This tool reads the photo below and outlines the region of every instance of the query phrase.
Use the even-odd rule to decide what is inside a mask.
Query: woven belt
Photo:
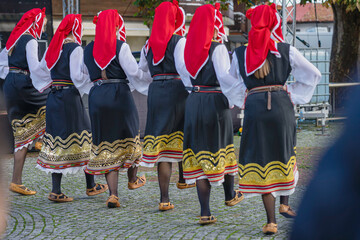
[[[68,89],[72,89],[76,87],[74,85],[66,86],[55,86],[57,85],[53,86],[55,85],[51,86],[51,91],[54,92],[58,90]]]
[[[193,87],[186,87],[186,90],[198,93],[199,92],[216,93],[222,93],[221,90],[220,86],[195,86]]]
[[[108,79],[106,80],[100,79],[95,81],[94,80],[94,85],[101,86],[99,85],[114,83],[126,83],[126,84],[130,82],[126,79]]]
[[[153,77],[153,81],[169,80],[174,79],[181,79],[179,75],[173,74],[175,75],[156,75]]]
[[[271,110],[271,92],[282,91],[286,91],[286,86],[278,85],[275,85],[271,86],[257,87],[250,90],[247,95],[249,96],[250,95],[256,93],[267,92],[267,110]]]
[[[11,73],[20,73],[25,75],[29,75],[30,74],[29,71],[20,69],[16,69],[18,68],[14,69],[10,68],[9,71]]]

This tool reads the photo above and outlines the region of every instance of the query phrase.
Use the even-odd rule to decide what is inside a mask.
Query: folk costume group
[[[159,210],[164,211],[175,208],[169,197],[169,186],[173,163],[178,163],[179,171],[178,189],[196,187],[201,209],[199,224],[215,223],[217,219],[211,214],[209,202],[212,186],[223,185],[226,206],[234,206],[245,198],[258,195],[262,197],[267,216],[267,222],[262,231],[267,234],[276,233],[275,198],[280,197],[280,213],[286,217],[293,217],[297,214],[289,207],[288,199],[295,189],[299,176],[296,163],[296,129],[294,105],[309,102],[322,74],[299,53],[297,49],[284,42],[281,30],[281,21],[274,5],[262,5],[249,9],[246,14],[252,23],[248,45],[235,49],[231,63],[228,51],[222,42],[227,41],[219,4],[201,6],[196,10],[185,39],[185,12],[175,1],[161,3],[156,9],[150,38],[142,49],[139,64],[134,58],[126,41],[125,26],[123,19],[116,10],[104,10],[93,18],[96,25],[95,40],[82,49],[81,45],[82,29],[81,14],[69,14],[61,22],[42,60],[38,60],[38,48],[36,39],[40,37],[46,22],[45,9],[33,9],[25,13],[11,34],[4,50],[0,54],[0,77],[5,79],[4,90],[8,114],[13,130],[15,140],[14,169],[10,190],[25,195],[32,195],[36,193],[22,185],[22,170],[28,148],[42,137],[42,144],[37,163],[37,168],[52,175],[52,190],[48,197],[53,202],[69,202],[74,200],[61,192],[61,180],[63,175],[84,171],[88,196],[93,196],[109,190],[110,196],[106,203],[109,208],[120,207],[118,195],[118,173],[122,170],[127,170],[129,190],[145,186],[146,178],[137,176],[138,166],[152,167],[157,166],[160,195]],[[246,108],[238,161],[236,157],[233,141],[233,128],[230,110],[234,105]],[[140,141],[138,113],[131,93],[133,89],[148,96],[148,110],[144,141]],[[83,94],[89,94],[89,119],[81,98]],[[105,174],[107,184],[96,184],[93,176]],[[297,81],[289,85],[285,84],[291,72]],[[234,180],[237,172],[239,176],[239,189],[234,191]]]

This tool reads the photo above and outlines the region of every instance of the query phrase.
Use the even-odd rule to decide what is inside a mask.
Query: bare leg
[[[112,171],[106,174],[105,175],[106,180],[109,187],[109,193],[110,197],[112,195],[118,196],[118,171]]]
[[[276,223],[275,212],[275,199],[271,193],[269,194],[263,194],[262,197],[263,203],[266,211],[267,217],[267,223]]]
[[[25,147],[20,150],[14,153],[14,165],[13,170],[12,183],[19,184],[21,185],[22,183],[22,173],[26,156],[28,149]]]
[[[159,162],[157,167],[158,173],[158,181],[160,189],[160,202],[162,203],[166,203],[170,202],[169,197],[169,184],[171,175],[172,167],[172,163],[170,162]]]
[[[197,191],[201,209],[201,216],[211,216],[209,204],[210,198],[211,186],[208,180],[206,179],[199,179],[201,180],[197,180],[196,183]]]

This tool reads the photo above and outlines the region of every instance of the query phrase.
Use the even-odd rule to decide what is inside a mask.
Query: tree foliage
[[[143,23],[149,27],[150,27],[152,23],[154,14],[155,14],[155,8],[161,3],[165,1],[159,0],[135,0],[133,4],[138,8],[138,12],[134,14],[136,15],[134,16],[141,16],[145,22]]]
[[[136,16],[140,16],[144,19],[144,24],[150,27],[153,21],[153,19],[155,12],[155,8],[164,1],[162,0],[135,0],[133,4],[138,8],[138,12],[134,15]],[[214,4],[216,2],[220,2],[221,6],[221,10],[227,10],[230,3],[229,0],[217,0],[219,1],[214,0],[210,0],[208,1],[204,1],[204,3]]]
[[[354,11],[360,11],[360,1],[358,0],[323,0],[321,1],[325,6],[330,7],[331,4],[345,5],[346,6],[346,10],[347,12]],[[311,0],[301,0],[300,4],[305,4],[308,2],[314,2]],[[319,2],[317,1],[315,0],[315,2]]]

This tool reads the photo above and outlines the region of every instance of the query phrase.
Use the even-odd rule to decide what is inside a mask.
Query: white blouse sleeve
[[[125,73],[131,85],[139,92],[144,95],[147,95],[148,89],[152,79],[149,72],[145,72],[140,69],[136,61],[136,60],[132,54],[129,46],[127,43],[123,43],[120,50],[118,58],[121,66]]]
[[[46,65],[44,58],[40,61],[39,62],[38,55],[38,44],[36,40],[32,38],[26,45],[26,57],[29,68],[30,74],[30,78],[32,79],[32,83],[35,88],[40,92],[42,92],[49,87],[52,83],[50,72],[47,68]]]
[[[141,48],[140,60],[138,64],[139,68],[140,69],[145,72],[149,72],[149,69],[147,61],[145,54],[145,46],[143,46],[142,50]]]
[[[237,78],[239,82],[239,85],[241,89],[239,98],[240,98],[239,103],[241,103],[241,107],[239,108],[243,108],[244,106],[245,100],[247,93],[247,88],[241,76],[239,68],[239,64],[236,53],[234,52],[232,56],[232,61],[229,73],[235,78]]]
[[[290,94],[291,99],[294,104],[305,104],[310,101],[315,89],[317,85],[321,79],[321,74],[319,70],[312,64],[294,47],[290,46],[290,51],[289,56],[290,60],[290,64],[292,68],[292,74],[295,78],[295,82],[288,85],[287,90]]]
[[[0,77],[1,79],[5,79],[9,71],[8,60],[8,53],[5,48],[0,52]]]
[[[88,73],[87,68],[85,68],[83,53],[83,49],[79,46],[78,45],[72,52],[70,56],[70,75],[71,79],[76,87],[79,91],[82,97],[84,93],[88,94],[93,85],[91,81]]]
[[[245,85],[237,78],[230,74],[230,60],[228,52],[225,45],[221,44],[216,47],[213,52],[212,59],[217,78],[220,84],[221,89],[223,93],[229,100],[230,108],[234,104],[240,108],[243,106],[245,93],[246,89]]]
[[[174,53],[175,65],[177,71],[181,78],[183,82],[184,86],[188,87],[192,87],[192,82],[191,84],[190,76],[186,68],[184,58],[184,51],[186,40],[185,38],[181,38],[178,42],[175,47]]]

